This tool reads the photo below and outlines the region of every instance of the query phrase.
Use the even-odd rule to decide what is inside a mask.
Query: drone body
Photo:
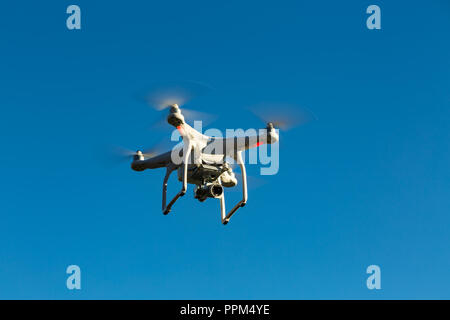
[[[166,173],[163,183],[162,210],[164,214],[168,214],[176,201],[187,192],[187,184],[195,184],[194,197],[202,202],[209,198],[216,198],[220,200],[221,208],[221,218],[224,225],[228,223],[231,217],[238,209],[246,204],[248,198],[247,191],[247,177],[242,155],[245,150],[258,146],[264,143],[272,144],[278,141],[279,137],[271,122],[267,124],[267,129],[257,135],[226,138],[220,138],[210,137],[202,134],[185,122],[184,117],[179,106],[175,104],[170,107],[170,111],[167,119],[168,123],[177,128],[183,140],[183,144],[165,153],[146,159],[141,151],[137,151],[133,158],[131,168],[136,171],[166,167]],[[225,204],[224,187],[235,187],[238,182],[232,169],[226,159],[233,158],[240,167],[242,178],[242,198],[227,214]],[[181,189],[170,202],[166,204],[167,185],[171,172],[178,170],[178,179],[182,184]]]

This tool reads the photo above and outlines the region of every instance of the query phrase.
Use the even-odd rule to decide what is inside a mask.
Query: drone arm
[[[165,197],[167,186],[167,181],[171,172],[169,168],[166,174],[166,176],[164,180],[163,191],[163,212],[164,214],[168,214],[170,212],[171,208],[176,201],[177,201],[179,197],[183,196],[186,192],[187,188],[187,170],[188,166],[189,158],[192,148],[192,143],[189,139],[185,139],[187,140],[185,146],[184,144],[183,153],[183,167],[184,165],[182,187],[181,189],[169,203],[164,209],[165,203]]]
[[[232,215],[241,207],[245,206],[246,203],[248,198],[247,189],[247,182],[246,171],[245,166],[242,159],[242,151],[238,151],[236,159],[241,169],[242,179],[242,189],[243,197],[241,201],[240,200],[226,216],[225,213],[225,201],[224,196],[223,194],[220,200],[221,200],[221,206],[222,222],[225,226],[228,223]]]

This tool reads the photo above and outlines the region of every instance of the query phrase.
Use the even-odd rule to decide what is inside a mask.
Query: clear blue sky
[[[151,299],[337,299],[450,298],[450,40],[450,4],[446,1],[352,1],[145,1],[112,2],[108,1],[26,1],[3,3],[0,16],[0,145],[0,298],[81,299],[106,298]],[[269,183],[250,191],[248,204],[224,227],[220,222],[218,200],[209,200],[202,204],[192,198],[192,187],[168,217],[159,211],[163,170],[138,173],[131,171],[128,163],[113,166],[104,152],[111,143],[134,148],[152,145],[168,133],[148,130],[159,114],[134,99],[135,93],[151,83],[175,79],[207,82],[216,90],[190,104],[192,108],[219,114],[219,120],[211,125],[221,129],[262,125],[242,109],[257,102],[275,101],[306,106],[315,113],[319,120],[282,134],[280,174],[263,178]],[[68,31],[65,26],[66,6],[76,3],[82,9],[82,31]],[[72,263],[82,267],[82,291],[67,291],[65,268]],[[367,30],[365,9],[372,3],[381,6],[382,30]],[[372,264],[380,265],[382,291],[367,290],[365,268]],[[239,193],[229,193],[228,203],[239,200]],[[180,186],[172,184],[168,187],[174,193]],[[256,175],[258,167],[248,169]]]

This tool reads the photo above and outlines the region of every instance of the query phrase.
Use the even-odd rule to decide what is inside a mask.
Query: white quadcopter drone
[[[240,207],[244,207],[248,199],[246,170],[242,153],[251,148],[255,148],[263,144],[272,144],[279,141],[279,136],[276,127],[282,127],[286,121],[266,121],[267,127],[255,135],[246,135],[223,138],[206,136],[187,124],[181,109],[177,103],[166,103],[158,109],[169,108],[169,113],[166,119],[168,123],[176,128],[180,134],[183,142],[176,146],[172,150],[158,155],[148,154],[139,150],[132,153],[132,159],[131,168],[136,171],[143,171],[147,169],[166,168],[166,173],[163,181],[162,200],[162,213],[167,215],[176,201],[186,193],[188,184],[194,184],[194,198],[202,202],[209,198],[215,198],[220,200],[221,214],[221,221],[225,226]],[[229,159],[233,159],[240,167],[242,179],[242,198],[227,214],[225,203],[224,187],[229,188],[236,186],[238,182]],[[178,170],[178,179],[182,184],[181,189],[168,204],[166,204],[168,179],[174,170]],[[185,113],[190,111],[185,109]]]
[[[187,183],[196,185],[194,192],[195,198],[202,202],[209,198],[220,198],[222,223],[226,225],[234,213],[241,207],[245,206],[248,198],[247,191],[247,178],[242,152],[250,148],[259,146],[264,143],[274,143],[278,141],[279,137],[272,123],[268,123],[265,133],[254,136],[247,136],[227,138],[217,138],[204,135],[199,132],[186,123],[180,108],[176,103],[170,106],[170,112],[167,118],[167,122],[178,130],[183,140],[183,145],[162,154],[146,159],[141,151],[137,151],[133,158],[131,168],[136,171],[166,167],[166,173],[163,183],[162,210],[165,215],[169,213],[175,202],[187,192]],[[242,199],[226,214],[224,188],[237,186],[237,180],[230,164],[225,160],[229,157],[234,159],[240,167],[242,176]],[[181,189],[166,206],[167,183],[171,173],[176,170],[178,171],[178,178],[182,183]],[[181,162],[175,160],[180,155]]]

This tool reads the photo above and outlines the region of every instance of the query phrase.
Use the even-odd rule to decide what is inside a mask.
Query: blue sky
[[[82,12],[82,30],[70,31],[65,27],[66,7],[73,2],[56,1],[4,3],[0,17],[0,107],[0,139],[2,148],[0,160],[0,298],[34,299],[415,299],[450,298],[450,146],[450,4],[446,1],[366,1],[198,1],[142,2],[76,1]],[[167,136],[167,131],[150,131],[149,126],[161,115],[132,98],[137,92],[155,81],[192,80],[208,83],[216,90],[188,104],[193,109],[219,114],[219,120],[210,125],[221,129],[262,126],[251,114],[243,111],[250,104],[271,101],[305,106],[314,112],[319,120],[281,134],[280,173],[264,178],[266,185],[250,190],[248,205],[237,213],[226,227],[220,224],[219,202],[211,199],[202,204],[192,198],[192,187],[168,217],[160,212],[161,187],[164,171],[132,172],[128,163],[112,165],[105,148],[112,144],[135,148],[151,145]],[[82,272],[82,291],[69,291],[66,287],[66,266],[78,264]],[[382,30],[367,30],[365,9],[372,3],[381,6]],[[381,290],[367,290],[365,269],[372,264],[381,266]],[[228,193],[228,206],[239,199],[239,193]],[[169,187],[173,194],[180,187],[172,183]],[[250,167],[249,172],[257,175],[258,167]]]

